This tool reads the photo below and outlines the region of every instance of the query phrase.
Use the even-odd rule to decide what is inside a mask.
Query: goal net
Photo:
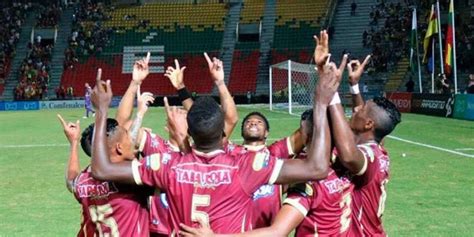
[[[275,110],[286,111],[291,114],[300,114],[306,110],[312,108],[313,102],[313,93],[318,80],[318,76],[315,70],[315,65],[298,63],[290,60],[287,60],[271,66],[269,74],[269,88],[270,110]]]

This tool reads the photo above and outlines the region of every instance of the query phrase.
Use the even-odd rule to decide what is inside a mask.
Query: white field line
[[[474,158],[474,155],[472,155],[456,151],[439,147],[431,145],[413,141],[408,140],[393,136],[389,135],[388,137],[392,139],[408,143],[412,144],[429,148],[441,151],[458,155],[471,158]]]
[[[453,150],[448,149],[435,146],[423,143],[412,141],[401,138],[394,136],[388,135],[389,138],[400,141],[412,144],[429,148],[446,152],[462,156],[472,158],[474,158],[474,155],[472,155],[460,152]],[[272,112],[281,113],[281,111],[276,111],[268,110]],[[298,116],[299,115],[295,115],[286,113],[286,114],[294,116]],[[469,149],[473,149],[471,148],[466,148]]]
[[[413,141],[408,140],[393,136],[389,135],[388,137],[392,139],[412,144],[425,147],[450,153],[466,157],[473,158],[474,158],[474,155],[472,155],[460,152],[453,150],[443,148],[431,145]],[[27,148],[48,147],[66,147],[70,145],[66,143],[62,143],[60,144],[35,144],[13,145],[0,145],[0,149],[17,148]],[[266,140],[270,142],[275,141],[280,139],[282,138],[269,138]],[[244,140],[240,138],[238,139],[233,139],[230,141],[237,142],[241,142]],[[460,148],[460,149],[465,150],[469,149],[470,150],[474,150],[473,148]]]
[[[460,151],[474,151],[474,148],[457,148],[453,150]]]
[[[15,145],[0,145],[0,149],[5,148],[28,148],[45,147],[56,147],[69,146],[69,144],[65,143],[61,143],[63,144],[33,144]]]
[[[29,148],[48,147],[66,147],[70,145],[67,143],[63,143],[61,144],[33,144],[15,145],[0,145],[0,149],[17,148]],[[272,142],[278,140],[282,138],[267,138],[267,141]],[[231,139],[232,142],[243,142],[243,139],[241,138],[237,139]]]

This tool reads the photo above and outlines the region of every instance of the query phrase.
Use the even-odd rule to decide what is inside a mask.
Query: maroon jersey
[[[253,228],[261,228],[270,226],[281,207],[282,201],[282,185],[271,185],[267,184],[260,187],[257,191],[253,193],[252,214],[253,212]],[[269,146],[263,145],[259,146],[239,145],[230,144],[226,146],[226,151],[232,154],[243,154],[247,152],[251,152],[268,151],[272,156],[284,159],[288,158],[293,155],[293,152],[289,138],[285,138],[275,142]]]
[[[351,179],[354,185],[353,198],[353,224],[354,230],[366,236],[386,236],[385,232],[383,228],[381,219],[384,211],[386,196],[386,185],[389,180],[389,165],[390,163],[388,155],[385,149],[374,141],[373,143],[359,144],[358,149],[363,153],[366,160],[364,166],[360,172]]]
[[[157,188],[154,195],[149,197],[148,201],[150,218],[150,233],[156,233],[166,235],[170,235],[169,214],[169,208],[166,196],[166,194],[162,192]],[[140,143],[139,150],[144,158],[151,155],[164,153],[179,152],[179,148],[173,145],[168,141],[153,133],[148,132],[144,132]]]
[[[193,150],[190,154],[168,153],[146,157],[143,165],[136,161],[132,163],[134,178],[136,183],[159,187],[166,192],[170,206],[172,226],[172,234],[177,233],[179,229],[179,223],[183,223],[191,226],[198,227],[197,219],[201,219],[209,223],[211,228],[217,233],[237,233],[251,229],[251,222],[252,217],[248,215],[252,200],[253,194],[260,186],[267,183],[272,184],[277,178],[284,162],[270,156],[268,152],[247,153],[237,156],[228,155],[222,150],[218,150],[208,153],[203,153]]]
[[[291,205],[303,214],[305,217],[301,224],[297,227],[295,236],[347,236],[351,221],[351,197],[352,185],[349,179],[343,176],[340,177],[331,169],[326,179],[314,182],[309,182],[295,185],[290,188],[288,192],[288,197],[285,199],[284,204]]]
[[[102,236],[106,235],[113,236],[149,236],[149,220],[146,202],[147,196],[151,194],[150,189],[142,187],[138,188],[131,185],[119,185],[112,182],[102,181],[93,180],[89,166],[79,174],[74,183],[74,193],[75,197],[82,206],[83,218],[83,222],[78,236]]]

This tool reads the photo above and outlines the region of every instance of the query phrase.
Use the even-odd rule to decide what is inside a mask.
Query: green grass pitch
[[[429,147],[388,138],[385,143],[391,157],[391,177],[388,187],[388,194],[385,212],[383,219],[385,228],[390,236],[471,236],[474,231],[474,156],[474,122],[409,114],[403,114],[401,123],[392,135],[404,139],[433,146]],[[92,122],[92,118],[82,119],[83,109],[65,109],[27,112],[1,112],[0,126],[0,236],[73,236],[78,232],[80,221],[80,206],[66,189],[64,181],[64,172],[69,150],[65,137],[56,117],[56,113],[62,114],[65,119],[72,121],[80,119],[82,129]],[[288,114],[272,112],[266,109],[257,108],[268,116],[271,125],[270,136],[272,140],[288,135],[299,126],[299,118]],[[155,132],[163,134],[164,116],[162,108],[152,108],[144,121],[144,126],[153,128]],[[237,143],[241,143],[239,123],[232,137]],[[251,108],[238,108],[241,119]],[[89,162],[88,158],[81,152],[82,168]],[[467,155],[449,153],[456,151]],[[115,116],[115,111],[111,111],[111,116]],[[443,148],[448,150],[442,151],[436,148]]]

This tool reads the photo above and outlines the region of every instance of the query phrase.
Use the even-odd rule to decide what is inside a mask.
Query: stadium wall
[[[393,102],[401,112],[421,114],[444,117],[450,117],[467,120],[474,120],[474,95],[470,94],[424,94],[416,93],[394,92],[392,93],[387,93],[386,96],[389,100]]]

